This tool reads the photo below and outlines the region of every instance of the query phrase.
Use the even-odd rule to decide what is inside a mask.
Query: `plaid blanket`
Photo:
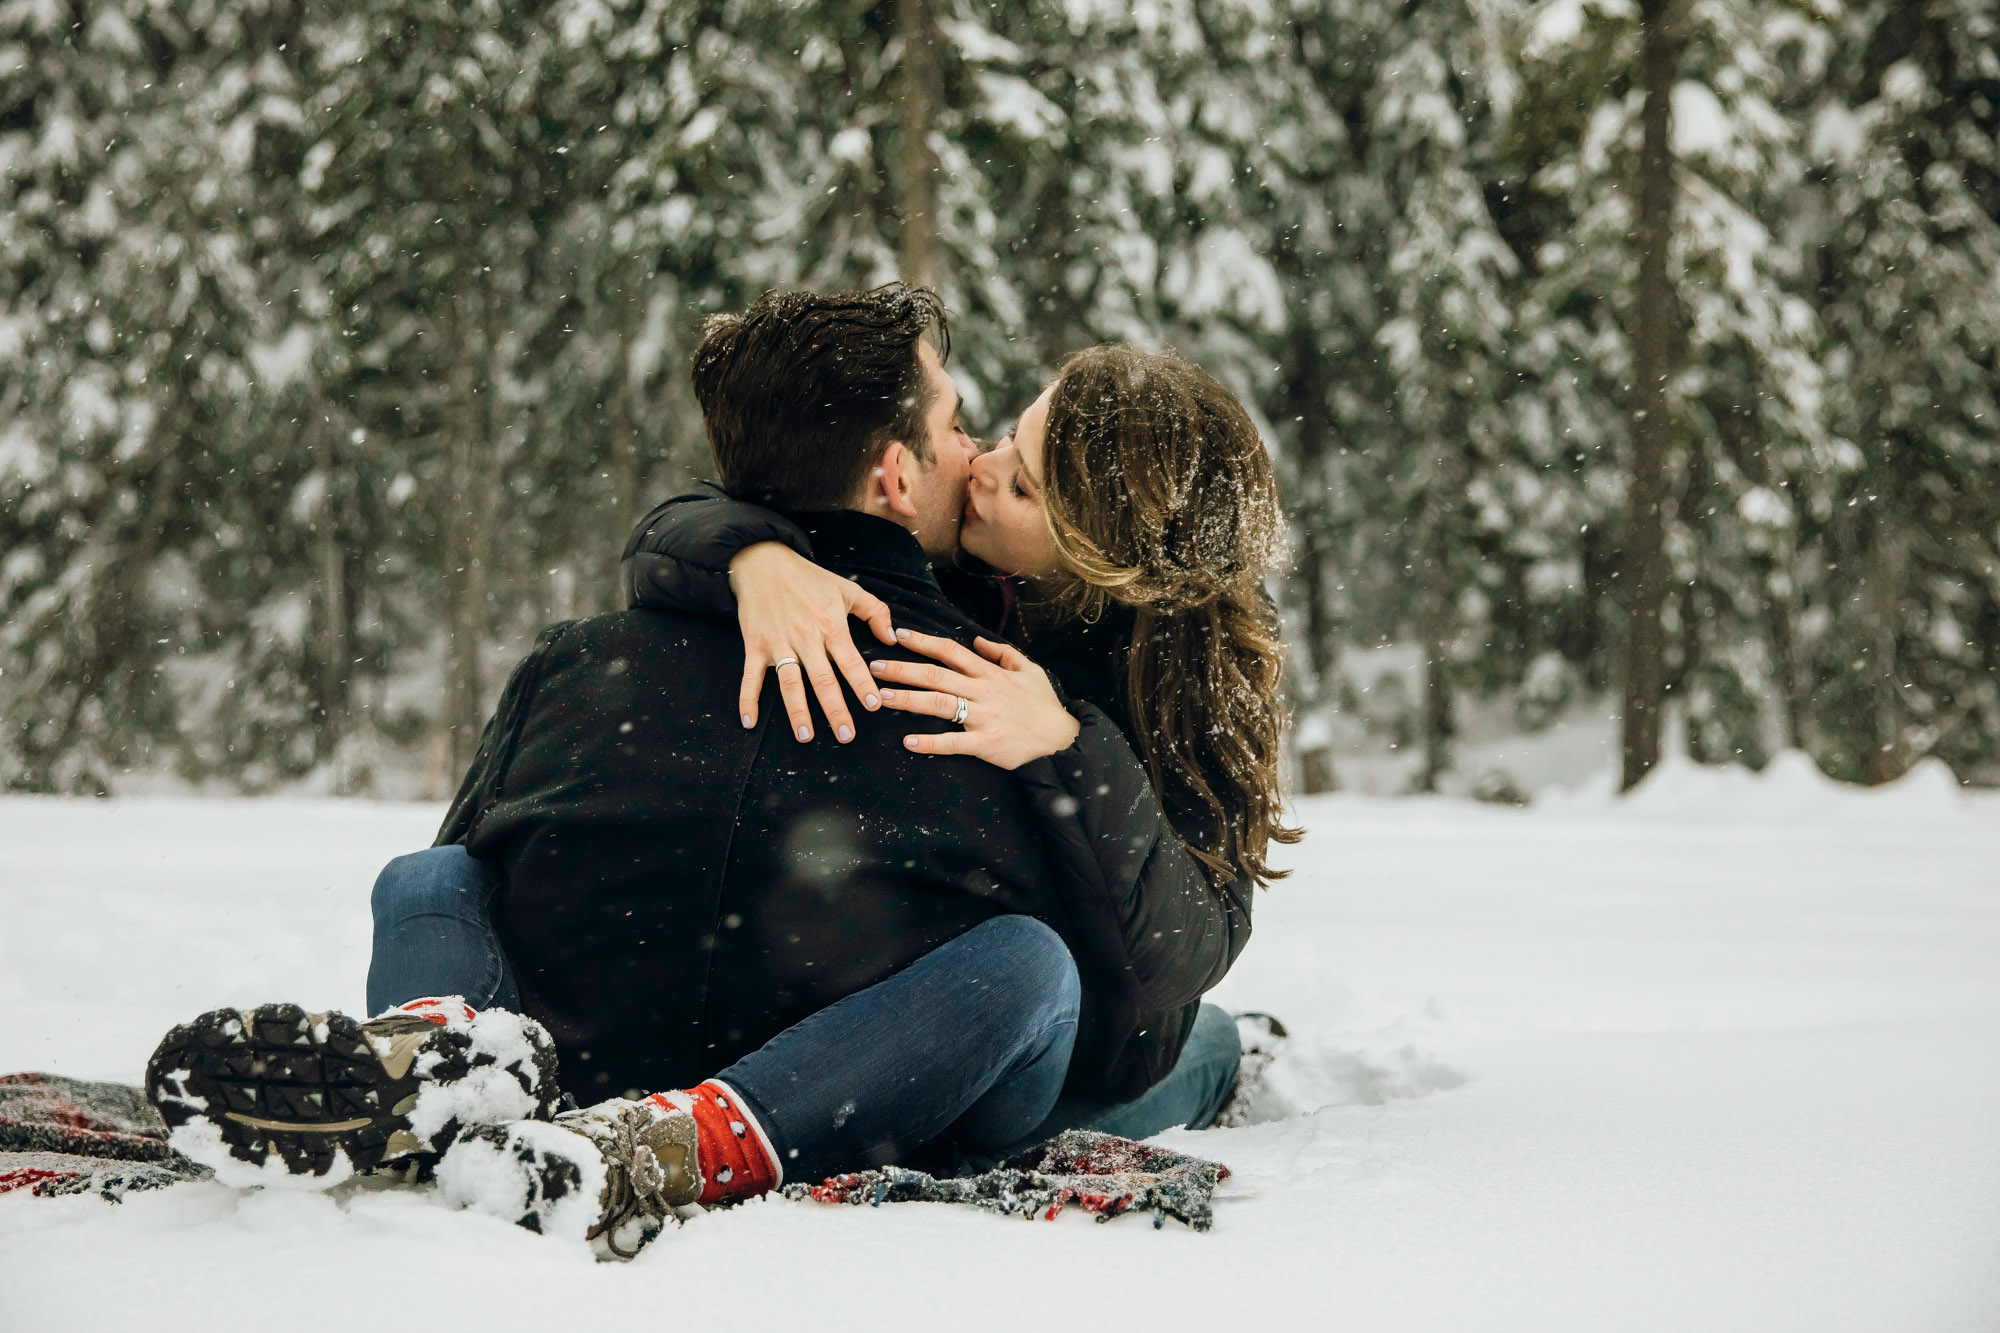
[[[0,1194],[23,1190],[42,1197],[93,1192],[116,1202],[129,1192],[159,1188],[210,1174],[167,1147],[165,1125],[139,1088],[121,1084],[89,1082],[52,1075],[27,1073],[0,1076]]]
[[[935,1202],[965,1204],[1006,1215],[1052,1219],[1071,1204],[1105,1222],[1126,1212],[1151,1213],[1156,1229],[1170,1216],[1201,1232],[1212,1226],[1212,1198],[1218,1183],[1231,1175],[1226,1166],[1125,1138],[1072,1129],[981,1174],[944,1179],[898,1166],[832,1177],[818,1185],[796,1184],[783,1187],[785,1198],[857,1205],[905,1202]]]
[[[980,1174],[944,1179],[899,1167],[835,1176],[817,1185],[793,1184],[782,1189],[788,1199],[860,1205],[918,1201],[966,1204],[1005,1215],[1052,1218],[1071,1205],[1106,1221],[1127,1212],[1150,1213],[1157,1228],[1170,1216],[1201,1232],[1212,1226],[1212,1193],[1230,1171],[1220,1164],[1111,1135],[1072,1130]],[[0,1076],[0,1194],[23,1190],[41,1197],[93,1193],[116,1202],[126,1194],[208,1177],[211,1173],[167,1147],[165,1124],[137,1087],[29,1073]]]

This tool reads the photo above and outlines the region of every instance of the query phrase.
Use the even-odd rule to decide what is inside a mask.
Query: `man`
[[[544,1229],[594,1234],[614,1249],[635,1242],[669,1207],[758,1193],[781,1180],[893,1159],[946,1131],[969,1152],[1004,1150],[1043,1121],[1068,1073],[1080,999],[1067,907],[1053,895],[1028,798],[1012,774],[969,758],[913,769],[901,739],[918,721],[846,729],[838,744],[795,745],[776,709],[750,728],[735,708],[742,650],[733,621],[650,610],[552,626],[513,675],[428,863],[482,866],[500,883],[491,914],[525,1014],[547,1027],[571,1093],[600,1105],[545,1121],[554,1075],[541,1029],[509,1012],[423,998],[366,1025],[278,1006],[210,1014],[164,1041],[147,1080],[180,1145],[212,1165],[322,1176],[451,1146],[438,1169],[446,1194]],[[942,308],[931,293],[895,287],[854,295],[775,294],[712,326],[695,358],[694,381],[724,486],[789,511],[810,533],[819,562],[860,582],[904,627],[969,642],[979,630],[943,599],[928,561],[953,549],[973,445],[959,423]],[[387,959],[379,943],[370,991],[393,1002],[446,988],[412,980],[437,958]]]
[[[742,651],[733,624],[703,617],[627,611],[550,630],[516,674],[440,836],[501,870],[507,885],[496,921],[527,1012],[549,1025],[576,1093],[670,1088],[731,1062],[830,1002],[872,984],[1000,911],[1054,917],[1030,809],[1014,780],[966,761],[937,783],[919,782],[893,726],[863,726],[849,743],[796,747],[770,734],[780,717],[746,731],[734,704]],[[785,294],[713,327],[696,358],[694,379],[725,485],[765,495],[824,536],[823,564],[855,577],[893,607],[899,625],[969,638],[972,628],[939,596],[927,559],[954,543],[972,445],[958,422],[958,395],[927,332],[944,326],[935,299],[901,292],[854,298]]]

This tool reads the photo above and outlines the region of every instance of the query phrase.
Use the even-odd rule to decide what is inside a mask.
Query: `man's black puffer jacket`
[[[1073,919],[1062,925],[1083,979],[1084,1005],[1067,1091],[1107,1102],[1133,1099],[1173,1070],[1204,994],[1224,977],[1250,938],[1252,881],[1242,873],[1218,888],[1175,830],[1178,825],[1192,835],[1207,828],[1194,801],[1157,796],[1128,738],[1130,715],[1122,691],[1124,654],[1132,626],[1131,612],[1117,607],[1096,624],[1053,627],[1027,637],[1015,629],[1008,636],[1050,673],[1082,727],[1072,747],[1016,770],[1039,817],[1053,872]],[[624,551],[623,579],[628,605],[734,615],[736,601],[727,581],[729,560],[747,545],[775,539],[810,559],[814,553],[803,530],[775,511],[733,500],[716,487],[706,486],[656,507],[638,524]],[[961,610],[1006,634],[1012,599],[1002,579],[940,570],[940,582]]]

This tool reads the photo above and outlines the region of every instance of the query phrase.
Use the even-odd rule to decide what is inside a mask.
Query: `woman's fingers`
[[[877,660],[868,665],[878,680],[966,696],[976,683],[970,678],[932,664],[894,660]]]
[[[851,741],[854,734],[853,721],[840,685],[840,679],[832,666],[822,645],[808,642],[800,653],[807,681],[838,741],[845,743]],[[843,640],[847,638],[844,621],[835,632]],[[852,651],[851,641],[847,646]]]
[[[1025,654],[1010,644],[982,637],[975,638],[974,646],[983,657],[1006,670],[1020,671],[1032,664]]]
[[[849,616],[867,622],[875,636],[884,643],[893,645],[896,641],[890,609],[887,604],[850,580],[846,611]]]
[[[835,667],[864,707],[872,711],[879,706],[876,684],[847,630],[847,622],[843,620],[827,632],[826,649]],[[836,702],[844,715],[846,706],[835,689]],[[827,707],[826,695],[821,694],[822,708]],[[833,709],[827,708],[830,721],[834,719]],[[842,740],[852,738],[851,725],[849,732]],[[835,725],[838,736],[841,723],[836,721]]]
[[[960,697],[938,692],[886,689],[882,693],[883,706],[893,710],[938,717],[949,720],[955,718]]]
[[[812,740],[813,730],[808,691],[818,698],[823,712],[837,739],[844,744],[854,738],[854,724],[841,689],[841,679],[824,654],[810,645],[797,654],[779,653],[777,671],[780,692],[792,734],[801,742]],[[760,651],[746,655],[745,674],[739,690],[739,713],[745,728],[755,726],[759,698],[769,657]],[[878,688],[850,642],[845,646],[852,663],[842,664],[846,675],[871,709],[879,706]]]
[[[940,733],[917,733],[906,735],[904,741],[906,748],[914,752],[934,755],[977,754],[978,740],[973,734],[962,731],[949,731]]]
[[[812,736],[811,718],[808,706],[803,668],[792,654],[782,655],[776,670],[782,699],[787,712],[792,733],[801,742],[810,740]]]
[[[763,682],[770,661],[762,652],[746,651],[744,674],[739,690],[739,717],[745,729],[755,727]]]
[[[978,676],[986,670],[987,663],[962,645],[951,639],[919,633],[905,629],[896,631],[896,637],[902,645],[939,661],[967,676]]]

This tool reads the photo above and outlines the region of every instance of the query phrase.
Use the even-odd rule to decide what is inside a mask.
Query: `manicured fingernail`
[[[839,740],[844,743],[852,740],[854,733],[850,727],[844,725],[837,728],[837,735]]]
[[[896,637],[900,640],[907,640],[912,636],[909,630],[900,628],[895,631]]]
[[[879,708],[880,700],[874,693],[864,696],[864,706],[871,710]]]
[[[811,729],[806,726],[800,726],[797,733],[799,740],[804,741],[811,739]]]
[[[886,664],[880,661],[869,662],[870,671],[879,673],[886,669]]]
[[[884,688],[881,693],[883,699],[892,699],[896,697],[896,691]]]
[[[744,728],[748,729],[754,726],[754,717],[748,713],[741,715],[741,722]]]
[[[915,749],[917,745],[917,738],[914,736],[906,736],[904,742],[907,748]]]

